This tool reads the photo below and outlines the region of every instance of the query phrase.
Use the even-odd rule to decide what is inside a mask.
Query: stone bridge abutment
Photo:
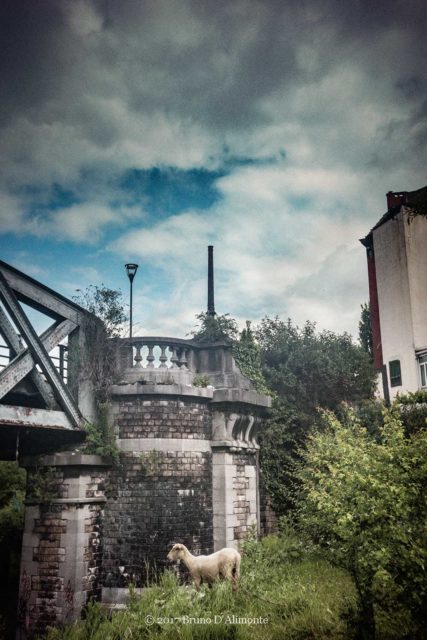
[[[27,458],[29,489],[27,498],[20,585],[19,616],[21,637],[31,637],[51,625],[70,622],[80,617],[85,606],[91,600],[101,601],[108,607],[125,603],[130,582],[138,588],[146,585],[152,574],[163,570],[168,550],[173,543],[181,541],[195,553],[210,553],[224,546],[237,546],[253,526],[260,532],[262,515],[260,492],[257,436],[263,427],[270,403],[269,398],[254,391],[250,382],[239,370],[233,358],[231,347],[224,344],[198,345],[194,342],[169,338],[136,338],[116,340],[117,369],[116,382],[110,388],[110,419],[119,454],[115,462],[73,451],[52,454],[36,461]]]

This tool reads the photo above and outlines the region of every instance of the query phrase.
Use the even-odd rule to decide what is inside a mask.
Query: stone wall
[[[88,601],[99,599],[101,586],[99,582],[102,554],[102,539],[101,532],[103,507],[105,500],[104,490],[107,467],[98,456],[83,456],[79,454],[58,454],[45,458],[37,468],[31,460],[25,461],[28,468],[28,487],[21,564],[21,573],[18,612],[19,637],[31,637],[44,631],[47,626],[61,622],[71,622],[80,616],[83,607]]]
[[[132,396],[118,399],[114,405],[114,416],[118,431],[119,439],[160,438],[200,439],[211,440],[211,425],[210,414],[206,401],[202,402],[189,398],[168,397],[163,399],[157,395],[149,399],[145,396],[138,397]]]
[[[213,447],[213,486],[214,508],[214,546],[215,550],[225,547],[235,547],[258,522],[257,465],[257,453],[237,452],[232,452],[229,447],[220,444]]]
[[[195,554],[207,554],[224,546],[236,547],[254,525],[260,531],[260,512],[257,432],[261,429],[269,400],[251,390],[200,388],[179,384],[146,384],[137,380],[113,386],[111,418],[119,451],[119,461],[108,467],[99,457],[68,453],[47,457],[43,460],[45,477],[44,496],[36,492],[27,507],[21,574],[20,619],[22,638],[43,631],[47,625],[70,622],[80,616],[87,602],[95,598],[112,607],[127,601],[129,582],[141,588],[165,567],[167,554],[173,543],[182,542]],[[34,469],[30,473],[30,484],[38,485],[32,480],[39,472]]]
[[[232,463],[235,468],[233,483],[233,514],[236,519],[236,524],[234,527],[234,540],[239,541],[245,538],[249,532],[253,527],[258,528],[258,503],[259,497],[257,494],[257,454],[249,454],[244,451],[232,454]]]
[[[104,520],[104,546],[103,579],[105,587],[124,587],[130,580],[137,586],[145,584],[155,571],[165,568],[167,551],[177,541],[183,542],[196,553],[210,553],[213,546],[212,515],[212,455],[210,450],[211,422],[207,402],[196,398],[118,396],[114,402],[114,419],[119,438],[118,445],[121,451],[119,464],[114,467],[110,476]]]

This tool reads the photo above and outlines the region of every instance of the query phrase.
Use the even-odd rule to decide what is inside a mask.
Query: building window
[[[401,368],[400,364],[400,360],[389,361],[390,383],[390,387],[400,386],[402,385]]]
[[[421,387],[423,388],[427,388],[427,353],[426,355],[420,356],[418,358],[419,367],[420,373]]]

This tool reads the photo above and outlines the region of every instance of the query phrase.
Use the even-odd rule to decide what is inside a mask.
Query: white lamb
[[[172,562],[182,560],[189,571],[197,589],[199,589],[201,582],[211,583],[218,578],[226,579],[231,581],[233,590],[237,590],[237,585],[240,574],[240,568],[241,558],[240,554],[237,550],[230,548],[224,548],[210,555],[195,556],[191,554],[185,545],[179,543],[174,545],[168,554],[167,559]]]

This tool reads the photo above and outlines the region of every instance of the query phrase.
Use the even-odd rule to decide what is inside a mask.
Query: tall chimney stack
[[[213,254],[213,246],[209,244],[208,249],[208,298],[207,313],[210,317],[215,315],[214,294],[214,277]]]

